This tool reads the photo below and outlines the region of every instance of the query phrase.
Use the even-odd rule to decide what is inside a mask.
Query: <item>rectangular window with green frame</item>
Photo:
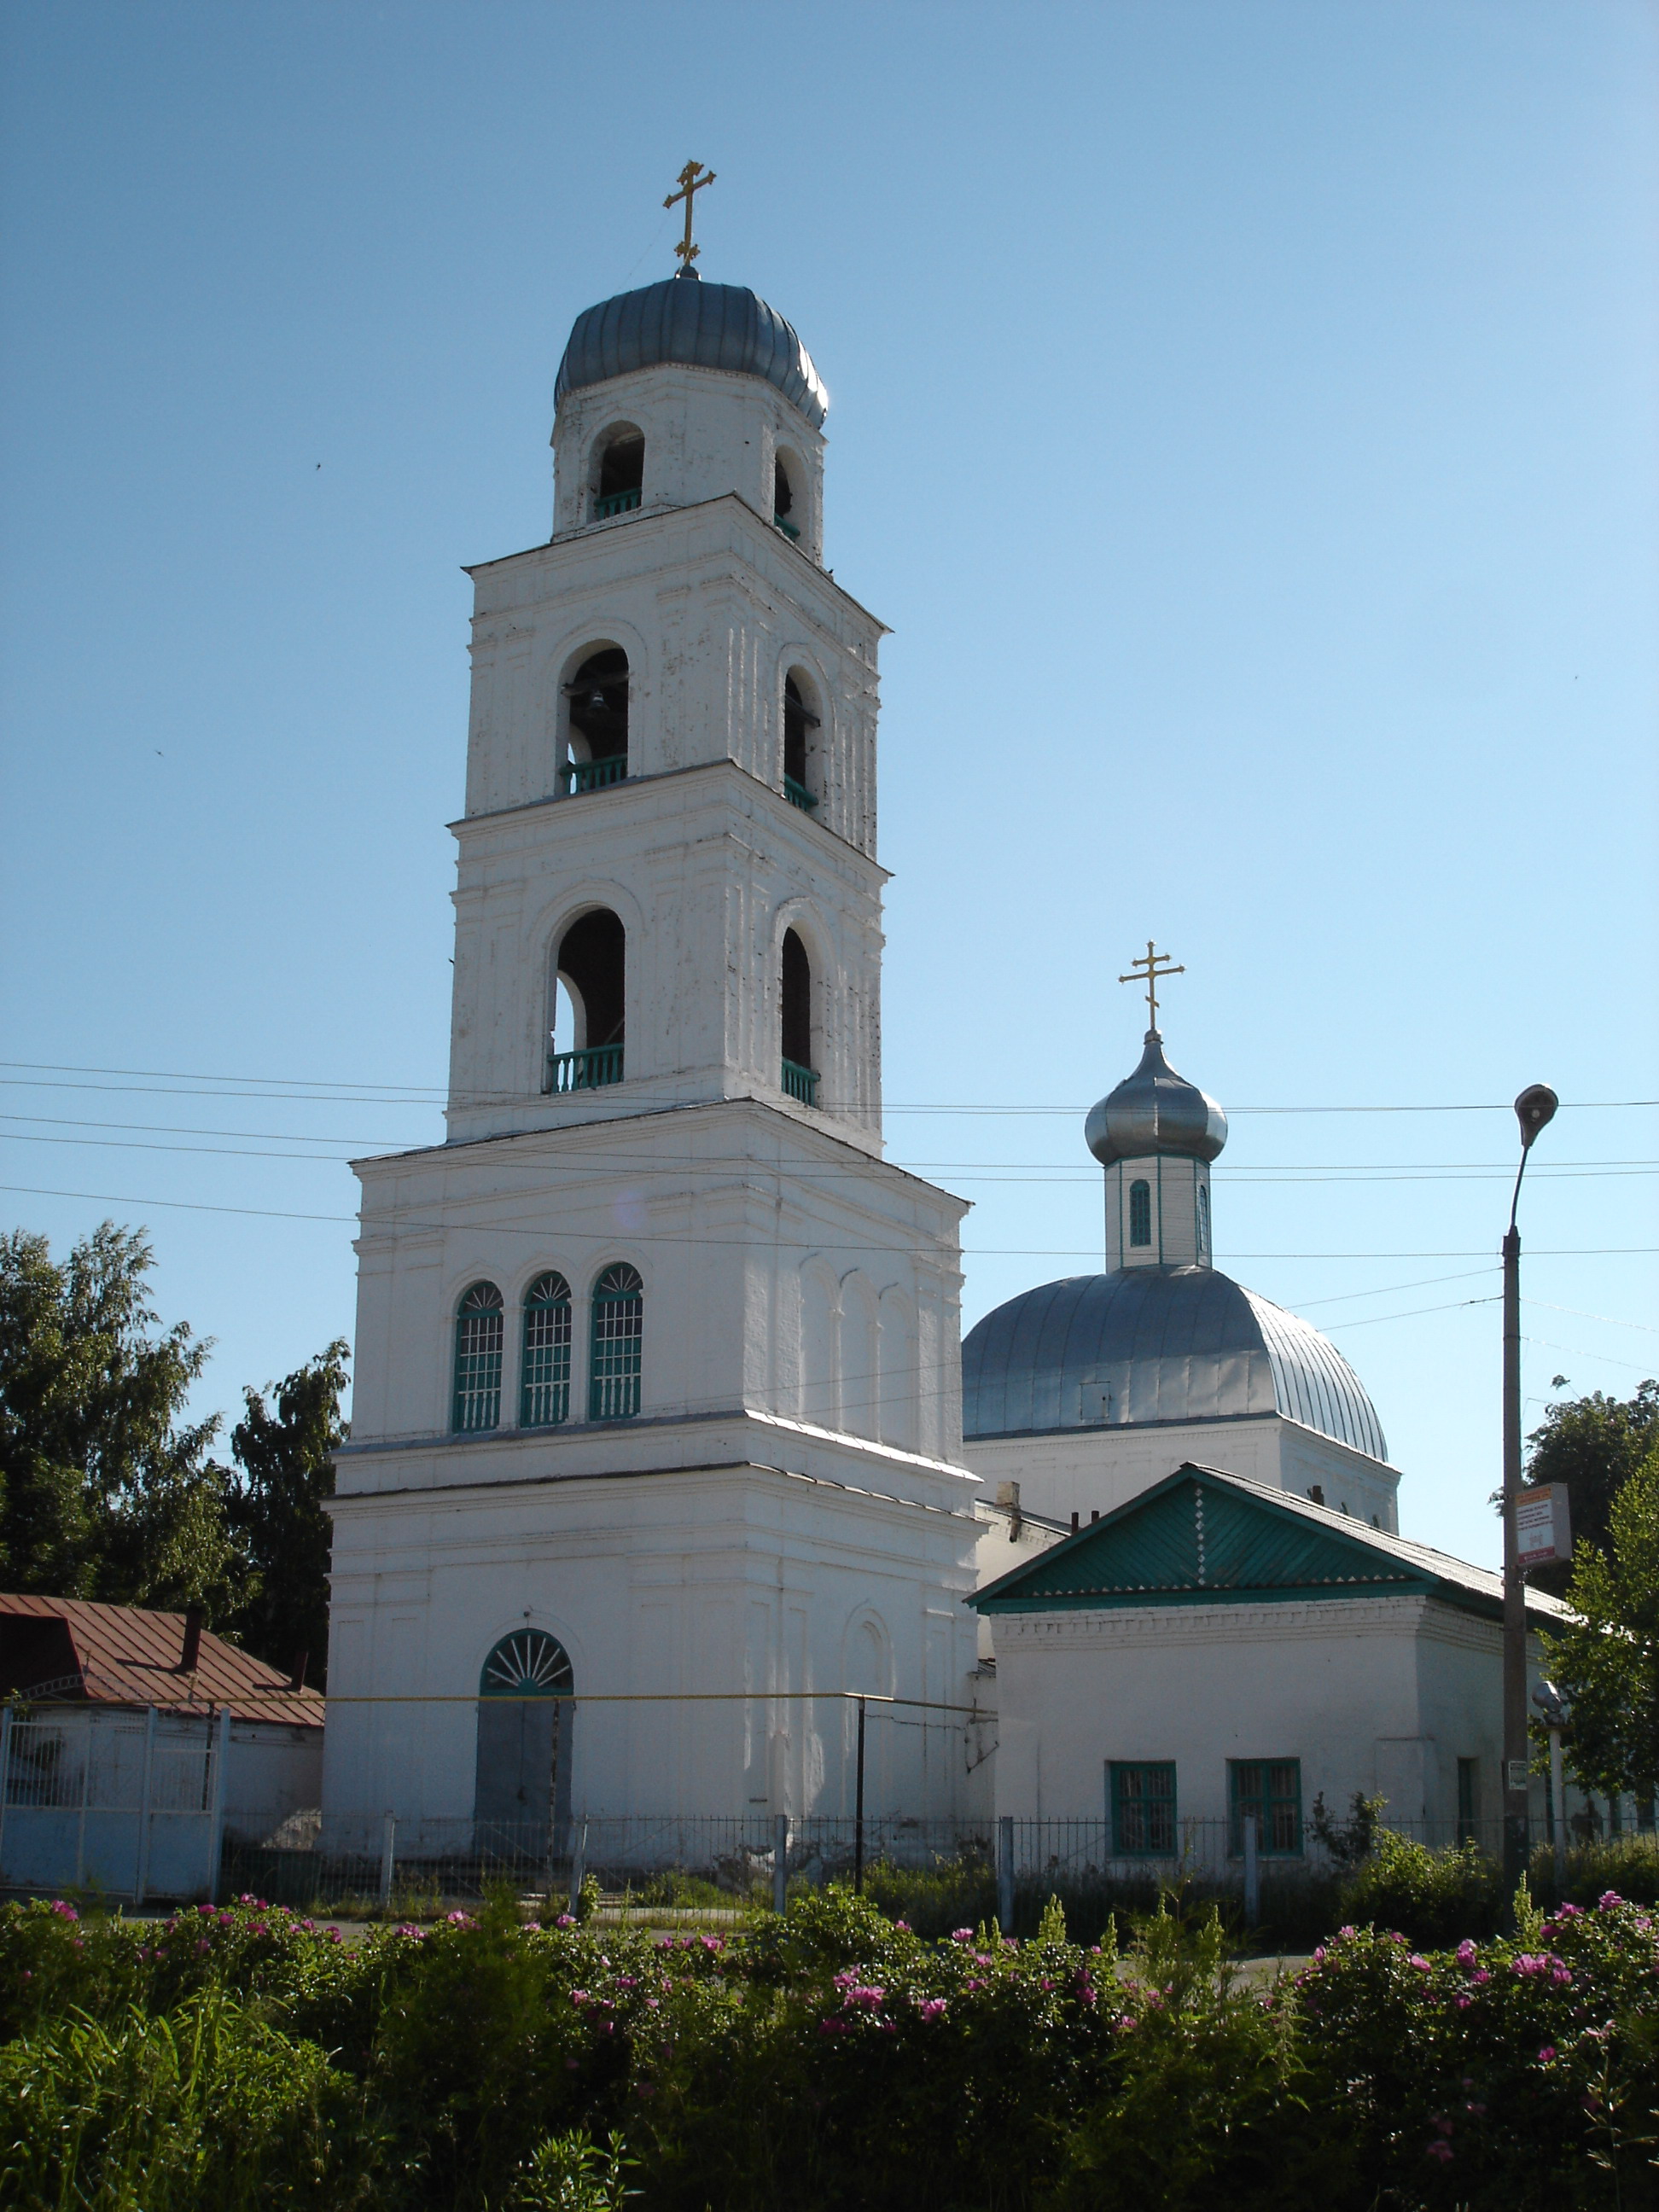
[[[1173,1856],[1176,1850],[1176,1766],[1174,1762],[1113,1762],[1109,1766],[1109,1795],[1114,1856]]]
[[[1299,1759],[1229,1761],[1231,1819],[1230,1850],[1236,1857],[1243,1854],[1245,1818],[1254,1814],[1257,1823],[1257,1848],[1261,1856],[1298,1856],[1303,1853],[1302,1796]]]

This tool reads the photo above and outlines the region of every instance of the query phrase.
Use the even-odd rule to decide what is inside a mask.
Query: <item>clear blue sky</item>
[[[577,312],[672,268],[664,194],[689,155],[719,171],[701,226],[708,276],[752,284],[799,325],[830,386],[829,560],[895,632],[884,651],[883,857],[893,870],[884,1015],[891,1153],[968,1194],[968,1318],[1028,1283],[1098,1265],[1099,1194],[1079,1116],[1136,1059],[1142,1008],[1114,979],[1151,934],[1188,965],[1165,1001],[1170,1054],[1234,1115],[1214,1208],[1219,1263],[1330,1329],[1370,1385],[1399,1465],[1406,1528],[1483,1560],[1497,1550],[1498,1318],[1493,1298],[1513,1123],[1501,1103],[1538,1079],[1575,1103],[1541,1141],[1525,1201],[1528,1425],[1558,1375],[1623,1395],[1659,1365],[1655,1165],[1659,1098],[1654,1024],[1656,18],[1622,0],[958,6],[11,4],[3,35],[4,1093],[6,1215],[65,1243],[106,1215],[149,1225],[161,1308],[219,1340],[202,1402],[227,1407],[352,1326],[351,1152],[435,1139],[446,1060],[453,817],[461,806],[468,589],[459,567],[546,536],[552,375]]]

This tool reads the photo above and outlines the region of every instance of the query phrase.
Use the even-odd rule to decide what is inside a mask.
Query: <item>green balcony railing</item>
[[[570,761],[561,764],[559,772],[565,785],[566,795],[574,795],[607,787],[626,780],[628,774],[627,757],[624,753],[587,761]]]
[[[787,1096],[808,1107],[816,1106],[816,1092],[819,1077],[817,1073],[785,1058],[781,1063],[781,1087]]]
[[[810,812],[817,805],[818,800],[802,782],[786,774],[784,777],[785,795],[791,804],[803,811]]]
[[[623,1045],[617,1043],[597,1048],[550,1054],[549,1058],[550,1091],[560,1094],[591,1090],[619,1083],[623,1079]]]
[[[792,542],[799,540],[800,529],[781,514],[775,513],[773,520],[775,526],[786,535]]]
[[[608,519],[638,509],[641,506],[642,492],[640,487],[594,497],[592,512],[594,520]]]

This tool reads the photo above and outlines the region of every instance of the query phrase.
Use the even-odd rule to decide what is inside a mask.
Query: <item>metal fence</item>
[[[21,1719],[10,1709],[0,1713],[0,1886],[22,1890],[100,1889],[143,1902],[150,1896],[184,1898],[211,1895],[217,1884],[226,1817],[225,1780],[231,1716],[86,1706]]]
[[[224,1880],[229,1887],[296,1907],[420,1917],[477,1901],[493,1883],[505,1883],[550,1914],[576,1906],[585,1882],[599,1887],[602,1921],[720,1926],[835,1881],[864,1891],[916,1924],[997,1918],[1006,1929],[1035,1923],[1050,1894],[1091,1923],[1115,1910],[1150,1908],[1169,1889],[1233,1901],[1248,1919],[1334,1883],[1342,1860],[1305,1830],[1295,1850],[1265,1849],[1251,1820],[1184,1819],[1160,1850],[1124,1851],[1109,1820],[927,1820],[902,1817],[663,1816],[578,1815],[555,1835],[543,1824],[480,1823],[465,1819],[327,1822],[295,1847],[227,1842]],[[1495,1856],[1501,1849],[1500,1823],[1442,1833],[1434,1824],[1389,1824],[1435,1847],[1468,1838]]]

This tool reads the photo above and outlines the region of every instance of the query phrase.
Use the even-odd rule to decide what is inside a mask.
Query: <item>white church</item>
[[[689,224],[680,272],[579,316],[556,381],[554,530],[548,542],[477,567],[465,815],[459,821],[447,1138],[438,1146],[357,1163],[362,1188],[353,1431],[337,1463],[325,1822],[343,1838],[395,1816],[404,1836],[594,1814],[840,1815],[853,1810],[857,1698],[874,1698],[864,1780],[875,1814],[1104,1817],[1125,1852],[1162,1850],[1176,1820],[1261,1802],[1265,1834],[1299,1850],[1305,1804],[1382,1788],[1401,1817],[1468,1821],[1498,1809],[1498,1578],[1401,1540],[1382,1433],[1358,1378],[1319,1334],[1214,1269],[1208,1172],[1226,1137],[1221,1109],[1170,1070],[1154,1024],[1139,1067],[1091,1115],[1086,1139],[1105,1172],[1106,1271],[1025,1292],[960,1336],[962,1200],[884,1159],[879,1060],[883,872],[876,848],[878,622],[823,567],[824,386],[794,330],[750,290],[698,277]]]

